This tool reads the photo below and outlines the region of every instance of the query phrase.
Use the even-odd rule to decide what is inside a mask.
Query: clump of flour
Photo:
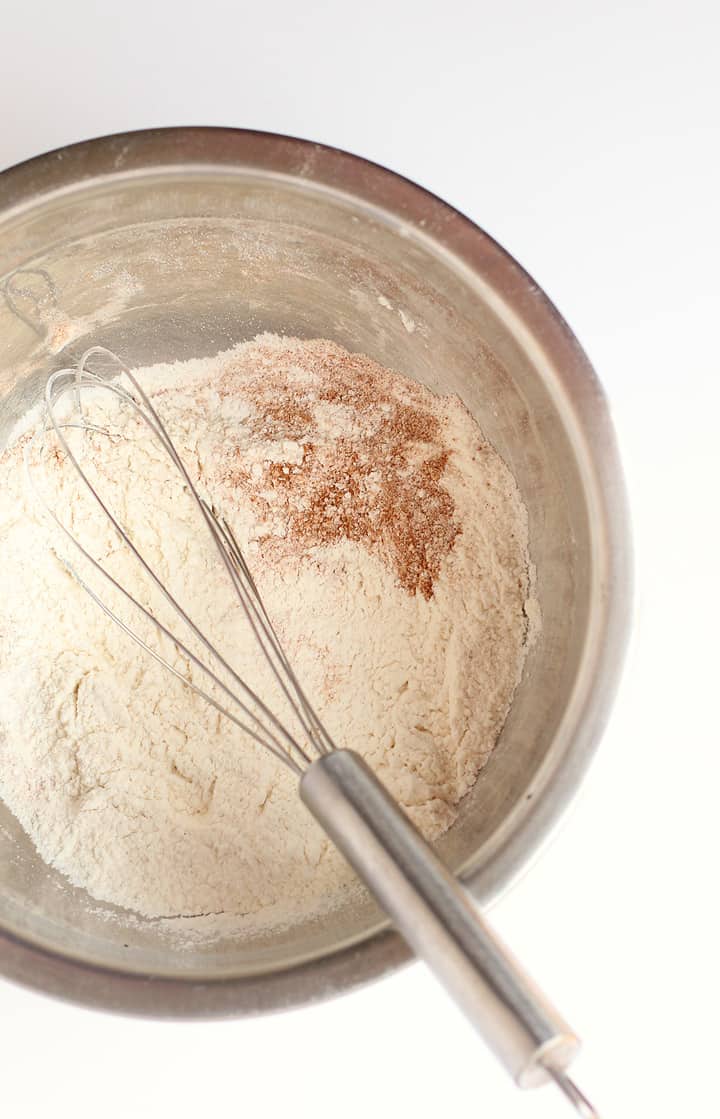
[[[495,744],[522,670],[533,604],[526,513],[513,478],[457,398],[435,397],[421,386],[326,341],[302,341],[265,335],[215,358],[136,370],[197,484],[232,524],[290,660],[335,742],[360,751],[428,838],[445,832]],[[353,887],[352,874],[298,799],[296,777],[133,644],[67,574],[60,540],[50,537],[23,480],[25,433],[0,456],[0,558],[7,593],[0,598],[0,794],[28,832],[42,857],[95,897],[155,918],[224,915],[252,927],[322,911]],[[154,440],[128,424],[127,439],[96,438],[87,456],[107,504],[121,511],[137,543],[239,674],[288,717],[177,474]],[[145,600],[151,595],[131,557],[82,495],[71,467],[60,452],[43,458],[42,484],[91,551]],[[98,426],[123,424],[105,393],[87,405]],[[202,682],[187,659],[166,645],[162,651],[183,672]],[[131,622],[156,644],[153,632],[133,616]]]

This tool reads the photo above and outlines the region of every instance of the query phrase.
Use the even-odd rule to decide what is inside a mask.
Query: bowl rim
[[[465,215],[417,183],[377,163],[334,147],[287,135],[248,129],[179,126],[112,134],[55,149],[0,171],[0,224],[51,195],[130,173],[225,167],[280,174],[346,193],[434,240],[481,279],[506,306],[525,335],[539,345],[550,362],[573,419],[576,448],[584,456],[585,483],[592,493],[594,559],[602,573],[602,594],[595,606],[594,630],[583,651],[583,680],[572,715],[571,739],[550,782],[544,785],[493,854],[490,864],[462,877],[476,898],[487,906],[512,884],[545,845],[572,800],[597,748],[619,681],[630,625],[632,561],[628,510],[620,458],[605,396],[590,362],[563,317],[533,279],[501,245]],[[0,974],[27,987],[94,1008],[159,1017],[204,1018],[248,1015],[313,1003],[354,988],[390,972],[412,959],[411,952],[389,926],[368,934],[365,939],[317,958],[260,975],[203,980],[126,972],[72,958],[0,927]]]

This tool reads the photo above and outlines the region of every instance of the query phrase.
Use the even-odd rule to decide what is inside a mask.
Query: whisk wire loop
[[[182,481],[209,531],[254,637],[311,748],[319,755],[327,753],[335,747],[296,678],[268,616],[239,545],[226,520],[220,518],[211,503],[200,495],[162,420],[135,376],[115,354],[101,346],[86,350],[75,368],[62,369],[51,375],[45,387],[45,421],[40,430],[42,439],[50,429],[88,492],[109,521],[120,538],[174,612],[233,683],[231,688],[219,674],[107,570],[103,563],[89,552],[40,492],[30,468],[30,445],[25,452],[26,471],[33,491],[48,515],[91,566],[223,693],[229,704],[221,703],[173,665],[100,597],[67,559],[61,558],[66,568],[108,617],[160,664],[298,774],[313,761],[313,753],[292,734],[273,711],[237,672],[182,606],[134,542],[127,528],[120,522],[89,477],[64,434],[69,428],[113,438],[112,432],[88,420],[83,404],[83,390],[101,388],[132,409],[157,439],[182,477]],[[132,391],[91,371],[86,364],[94,355],[109,358],[131,385]],[[57,417],[58,406],[69,393],[73,395],[78,419],[63,420]],[[245,718],[239,718],[232,708],[238,708]]]

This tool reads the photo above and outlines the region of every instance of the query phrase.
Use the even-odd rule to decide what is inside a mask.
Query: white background
[[[560,307],[589,353],[610,395],[623,451],[633,513],[637,566],[634,635],[618,702],[582,796],[550,850],[493,913],[496,924],[587,1040],[575,1072],[606,1117],[720,1115],[716,1090],[719,923],[715,914],[720,778],[718,763],[718,485],[720,478],[717,257],[720,246],[718,19],[714,2],[441,1],[339,3],[295,2],[96,3],[14,3],[4,10],[0,75],[0,166],[91,135],[163,124],[222,124],[277,130],[335,144],[384,163],[434,190],[489,230],[525,265]],[[244,1115],[329,1117],[486,1115],[493,1119],[570,1115],[552,1089],[517,1093],[419,965],[395,977],[318,1008],[247,1022],[168,1024],[100,1016],[0,984],[0,1105],[6,1115],[87,1117]]]

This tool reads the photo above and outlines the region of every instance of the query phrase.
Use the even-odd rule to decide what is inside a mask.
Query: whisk
[[[75,366],[52,373],[45,387],[45,420],[24,453],[27,475],[34,495],[69,544],[112,589],[112,606],[66,556],[64,565],[107,616],[154,659],[286,765],[299,777],[299,796],[369,889],[409,946],[429,965],[521,1088],[553,1080],[584,1119],[598,1119],[597,1113],[566,1072],[580,1044],[575,1034],[520,967],[480,915],[462,885],[452,876],[362,759],[353,750],[337,748],[308,699],[284,651],[232,528],[211,501],[200,495],[157,412],[135,376],[116,355],[102,347],[92,347]],[[234,669],[137,548],[128,529],[107,505],[65,436],[69,428],[112,438],[118,434],[87,419],[82,397],[90,390],[107,392],[145,424],[181,476],[182,482],[215,546],[243,614],[301,733],[294,733]],[[38,439],[44,444],[50,431],[94,501],[170,609],[170,614],[194,636],[185,639],[108,570],[107,562],[92,555],[44,493],[34,471],[32,448]],[[162,640],[154,646],[115,609],[115,601],[124,602],[183,658],[173,664],[162,652]],[[96,357],[112,363],[110,376],[93,372],[87,364]],[[193,665],[193,679],[178,664]]]

